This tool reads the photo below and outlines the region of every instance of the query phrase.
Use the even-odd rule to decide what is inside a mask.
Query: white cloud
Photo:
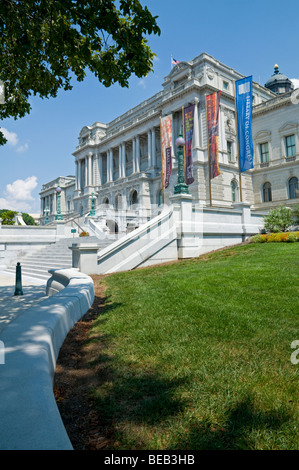
[[[140,79],[138,82],[138,86],[141,86],[142,88],[146,88],[145,80],[144,79]]]
[[[19,139],[17,134],[8,130],[5,128],[0,128],[1,132],[5,135],[4,136],[7,140],[7,144],[12,146],[15,147],[16,152],[21,153],[25,152],[28,148],[28,143],[27,143],[23,145],[19,145]]]
[[[296,78],[292,79],[291,80],[294,86],[294,90],[295,89],[299,88],[299,78],[296,79]]]
[[[28,143],[25,144],[18,147],[17,148],[16,150],[18,153],[22,153],[26,151],[27,150],[29,146],[28,147]]]
[[[10,184],[7,184],[4,193],[4,198],[0,198],[0,208],[3,209],[17,210],[25,212],[32,210],[32,203],[34,199],[31,193],[37,186],[37,180],[36,176],[32,176],[25,179],[26,180],[19,179]]]
[[[6,128],[0,128],[1,132],[3,133],[5,138],[7,139],[7,143],[10,145],[15,146],[18,144],[18,137],[16,133],[8,131]]]

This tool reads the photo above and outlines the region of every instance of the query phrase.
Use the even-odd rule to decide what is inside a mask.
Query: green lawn
[[[299,339],[298,301],[299,269],[299,243],[271,243],[239,246],[187,261],[112,275],[105,278],[107,301],[103,312],[94,323],[90,341],[99,345],[97,356],[93,360],[91,367],[99,366],[100,385],[92,392],[103,424],[114,435],[111,448],[160,450],[233,449],[298,449],[298,378],[299,366],[291,363],[291,341]]]

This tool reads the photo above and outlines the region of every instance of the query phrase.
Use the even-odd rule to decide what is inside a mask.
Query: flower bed
[[[299,241],[299,232],[283,232],[281,233],[277,233],[259,234],[252,236],[249,240],[250,243],[256,243],[283,242],[295,242]]]

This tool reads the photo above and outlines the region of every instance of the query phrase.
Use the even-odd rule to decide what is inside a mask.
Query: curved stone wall
[[[88,311],[94,300],[94,287],[92,279],[74,269],[50,270],[52,275],[47,284],[47,298],[36,306],[29,309],[12,322],[2,331],[0,339],[5,349],[5,361],[0,366],[0,450],[72,450],[72,446],[65,429],[57,407],[53,392],[53,381],[58,354],[61,346],[66,336],[75,323]]]

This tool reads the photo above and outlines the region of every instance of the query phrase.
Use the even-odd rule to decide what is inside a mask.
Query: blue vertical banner
[[[236,102],[237,124],[239,147],[240,171],[241,173],[254,167],[254,163],[253,159],[254,153],[252,135],[252,76],[251,76],[235,81],[235,96]]]

